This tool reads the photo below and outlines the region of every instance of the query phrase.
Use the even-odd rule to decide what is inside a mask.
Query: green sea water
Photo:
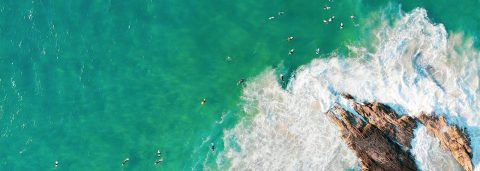
[[[360,1],[354,0],[282,0],[278,1],[256,0],[212,0],[208,1],[148,0],[125,1],[117,0],[79,0],[75,1],[43,0],[28,1],[18,0],[0,0],[0,170],[202,170],[204,163],[212,168],[216,165],[215,155],[222,150],[223,131],[232,127],[243,117],[241,96],[242,86],[237,85],[237,80],[254,77],[269,67],[277,67],[279,72],[287,75],[301,65],[332,52],[349,53],[344,45],[373,41],[370,33],[380,18],[374,15],[392,5],[406,11],[420,6],[426,9],[432,21],[444,24],[449,31],[466,33],[478,43],[480,13],[474,11],[480,4],[479,0],[463,1],[422,1],[414,0],[389,2],[369,0]],[[164,160],[162,164],[154,165],[156,150],[161,150]],[[215,143],[218,152],[208,157],[210,143]],[[334,21],[327,25],[321,21],[335,15]],[[131,160],[124,167],[120,164],[127,157]],[[322,10],[325,5],[332,6],[329,11]],[[288,55],[289,49],[295,49],[295,54]],[[204,97],[207,101],[205,105],[199,104]],[[287,41],[288,36],[294,36],[294,41]],[[60,161],[56,169],[53,161]],[[340,21],[346,25],[340,30]],[[321,54],[314,53],[318,47]]]

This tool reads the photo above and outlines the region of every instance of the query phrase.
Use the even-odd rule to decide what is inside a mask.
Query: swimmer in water
[[[213,143],[211,143],[211,151],[214,152],[215,152],[215,147]]]
[[[318,47],[315,52],[317,55],[320,53],[320,49]]]
[[[279,11],[277,14],[280,16],[284,14],[284,12],[283,11]]]
[[[57,167],[58,167],[59,162],[57,161],[54,162],[56,168]]]
[[[228,57],[227,55],[226,60],[228,62],[232,61],[232,59],[229,55]]]
[[[122,166],[126,165],[129,161],[129,158],[127,158],[122,162]]]
[[[202,105],[204,105],[206,103],[206,99],[204,99],[206,98],[202,99],[201,104]]]
[[[331,7],[327,6],[323,6],[325,7],[322,9],[326,10],[330,10]]]
[[[295,38],[293,36],[289,36],[287,39],[287,41],[291,41]]]
[[[343,23],[340,23],[340,29],[343,29],[344,25]]]
[[[294,53],[294,49],[291,49],[288,53],[288,55],[292,55]]]

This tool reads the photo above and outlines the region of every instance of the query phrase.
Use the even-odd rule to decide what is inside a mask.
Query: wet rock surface
[[[416,127],[417,123],[425,125],[430,135],[438,139],[443,148],[451,152],[454,157],[465,170],[469,171],[473,170],[471,159],[471,149],[469,145],[469,140],[466,132],[453,125],[449,126],[443,116],[435,117],[422,114],[415,118],[405,115],[400,116],[391,108],[385,104],[377,103],[359,103],[350,95],[346,94],[342,94],[343,98],[347,99],[349,106],[342,106],[338,104],[326,112],[326,116],[339,128],[342,138],[349,148],[355,152],[356,156],[361,160],[362,170],[394,170],[403,171],[418,170],[414,158],[410,152],[411,146],[411,142],[414,136],[413,131]]]
[[[411,141],[414,135],[413,130],[416,126],[415,119],[409,116],[405,115],[400,117],[389,107],[380,103],[369,103],[362,105],[355,103],[354,108],[356,112],[367,119],[371,123],[379,129],[390,138],[394,140],[406,150],[411,149]]]
[[[374,125],[366,121],[366,118],[361,118],[361,116],[353,114],[340,106],[336,106],[326,113],[330,120],[338,126],[342,135],[342,139],[346,142],[347,146],[355,152],[356,156],[360,159],[362,166],[362,170],[406,170],[404,171],[418,170],[411,154],[405,150],[390,137],[380,129]]]

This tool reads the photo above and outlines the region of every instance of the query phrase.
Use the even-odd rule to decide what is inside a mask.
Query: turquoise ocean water
[[[373,41],[370,33],[380,18],[371,14],[385,9],[409,11],[417,7],[425,8],[431,20],[436,23],[443,23],[449,32],[460,32],[473,38],[477,46],[480,27],[480,14],[475,9],[480,6],[479,0],[463,1],[432,0],[426,1],[410,0],[389,2],[369,0],[360,1],[352,0],[282,0],[278,1],[256,0],[213,0],[209,1],[177,0],[79,0],[75,1],[45,0],[26,1],[20,0],[0,0],[0,170],[202,170],[204,163],[214,169],[217,162],[214,157],[206,158],[211,142],[217,146],[217,151],[222,151],[223,130],[231,129],[243,117],[241,96],[242,86],[237,86],[237,80],[252,78],[268,68],[277,67],[277,72],[287,75],[301,65],[332,52],[348,53],[344,45]],[[159,165],[154,165],[158,148],[165,160]],[[321,21],[335,15],[334,21],[327,25]],[[128,165],[122,167],[121,163],[127,156],[130,160]],[[206,105],[200,105],[202,98],[207,98]],[[289,49],[295,49],[294,55],[288,55]],[[329,11],[323,9],[324,5],[332,6]],[[287,41],[288,36],[294,36],[294,41]],[[58,168],[53,167],[56,160],[60,163]],[[340,30],[340,21],[346,25]],[[318,47],[321,54],[314,53]]]

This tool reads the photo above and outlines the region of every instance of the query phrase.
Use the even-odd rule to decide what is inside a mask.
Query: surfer
[[[320,53],[320,49],[318,47],[315,52],[317,55]]]
[[[294,53],[294,49],[291,49],[288,53],[288,55],[292,55]]]
[[[335,16],[331,16],[330,18],[329,16],[328,22],[332,22],[333,20],[334,18],[335,20]]]
[[[237,87],[239,85],[243,85],[245,81],[245,79],[240,79],[237,83]]]
[[[204,105],[206,103],[206,99],[204,97],[201,102],[201,105]]]
[[[159,159],[155,161],[155,165],[159,164],[163,162],[163,159]]]
[[[343,29],[344,25],[341,21],[340,25],[340,29]]]
[[[276,17],[272,16],[267,19],[272,20]]]
[[[160,150],[157,150],[156,156],[159,157],[161,157],[161,153]]]
[[[287,41],[291,41],[295,38],[293,36],[289,36],[287,39]]]
[[[58,167],[59,162],[57,161],[54,162],[56,168],[57,167]]]
[[[215,152],[215,146],[212,142],[211,144],[211,151],[214,152]]]
[[[127,164],[129,162],[129,158],[127,158],[122,162],[122,166]]]
[[[280,78],[283,83],[284,81],[284,75],[282,74],[280,74]]]

